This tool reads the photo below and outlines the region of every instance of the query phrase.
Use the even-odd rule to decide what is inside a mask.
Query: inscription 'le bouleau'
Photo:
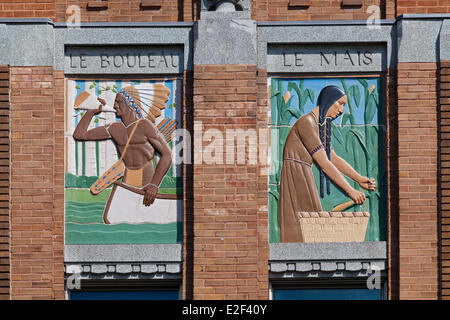
[[[132,54],[128,53],[122,54],[114,54],[100,53],[96,58],[96,63],[102,68],[120,68],[124,67],[133,68],[148,68],[152,69],[157,68],[157,69],[164,68],[174,68],[178,67],[179,61],[179,57],[171,53],[162,52],[160,53],[150,53],[146,54],[136,53]],[[69,54],[70,62],[70,68],[81,68],[83,69],[88,68],[88,64],[93,62],[87,54],[73,54]]]

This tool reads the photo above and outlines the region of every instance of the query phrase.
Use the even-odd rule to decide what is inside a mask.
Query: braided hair
[[[331,129],[331,123],[333,119],[326,117],[327,112],[333,104],[345,95],[345,92],[337,86],[327,86],[321,90],[319,95],[317,104],[319,107],[319,136],[323,146],[325,145],[326,154],[329,160],[331,157],[331,138],[332,134]],[[324,187],[323,183],[325,178],[326,182],[327,194],[330,195],[330,181],[328,177],[325,177],[323,170],[319,166],[320,178],[320,195],[322,199],[324,196]],[[326,132],[326,141],[324,141],[324,125]]]

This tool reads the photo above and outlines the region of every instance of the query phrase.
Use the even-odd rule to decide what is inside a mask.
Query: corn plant
[[[379,188],[377,191],[370,191],[366,192],[366,201],[361,208],[355,207],[354,210],[361,210],[370,212],[371,214],[366,240],[379,240],[380,234],[380,227],[379,206],[382,195],[380,191],[380,179],[384,180],[382,177],[383,173],[379,173],[379,168],[380,156],[378,153],[379,140],[382,133],[379,126],[371,125],[374,119],[374,116],[378,114],[379,101],[379,97],[374,84],[370,88],[366,79],[358,79],[359,83],[363,86],[365,95],[364,122],[364,127],[353,126],[346,132],[345,147],[347,152],[352,152],[354,159],[354,168],[361,174],[370,178],[375,177]],[[357,90],[351,88],[356,88],[353,86],[347,90],[345,80],[342,80],[344,90],[349,93],[348,99],[350,112],[348,118],[350,122],[354,121],[353,111],[350,105],[352,96]]]

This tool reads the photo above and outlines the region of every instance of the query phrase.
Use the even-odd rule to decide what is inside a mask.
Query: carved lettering
[[[110,66],[109,57],[107,54],[102,54],[100,55],[101,61],[101,68],[106,68]]]
[[[327,58],[325,54],[322,52],[320,52],[321,62],[321,64],[319,65],[323,66],[323,61],[325,61],[328,66],[330,64],[330,62]]]
[[[119,68],[123,65],[124,61],[123,56],[119,54],[117,55],[115,55],[113,59],[113,63],[116,68]]]
[[[87,68],[86,61],[86,55],[84,54],[80,54],[80,68]]]
[[[139,63],[138,64],[139,68],[145,68],[145,64],[141,64],[141,60],[142,62],[141,58],[141,54],[139,52],[138,57],[138,61]]]
[[[351,55],[347,49],[344,55],[344,60],[349,60],[352,65],[354,65],[353,61],[351,57]]]
[[[366,65],[372,64],[373,60],[372,59],[372,53],[370,51],[366,51],[365,50],[364,55],[363,63]]]
[[[170,67],[169,66],[168,63],[164,54],[164,52],[161,52],[160,64],[160,66],[162,61],[164,63],[166,68]]]
[[[299,52],[301,53],[295,53],[295,65],[298,66],[304,66],[303,61],[303,56],[302,58],[303,52]]]
[[[172,67],[178,67],[178,58],[177,60],[173,53],[169,54],[171,55],[171,63]]]
[[[76,67],[73,63],[73,58],[72,54],[69,55],[70,59],[70,68],[76,68]]]
[[[287,61],[286,57],[286,53],[283,53],[284,62],[284,66],[292,66],[292,64],[288,64]]]
[[[126,56],[127,60],[127,66],[131,68],[135,66],[136,64],[136,55],[132,54],[134,55],[132,55],[133,63],[132,65],[130,62],[131,59],[129,54],[127,52]]]
[[[154,56],[153,58],[152,53],[149,53],[148,56],[148,61],[149,59],[148,64],[149,68],[156,68],[156,65],[154,64],[155,60],[154,62]]]

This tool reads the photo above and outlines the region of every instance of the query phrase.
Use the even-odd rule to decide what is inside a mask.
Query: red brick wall
[[[437,68],[436,63],[398,63],[398,115],[399,169],[399,240],[400,266],[399,272],[400,282],[400,299],[437,299],[437,255],[438,251],[437,222],[437,128],[436,80]]]
[[[192,188],[193,182],[193,177],[192,172],[193,168],[192,163],[188,163],[183,166],[184,196],[184,209],[183,252],[183,282],[182,284],[183,300],[193,300],[193,217],[193,192]],[[184,116],[183,121],[183,127],[191,133],[193,132],[193,114],[192,110],[193,104],[193,71],[185,71],[184,75],[183,92],[183,111]],[[191,162],[193,158],[193,154],[192,150],[184,150],[184,152],[189,152],[191,156]]]
[[[64,119],[63,76],[61,72],[53,72],[52,67],[11,67],[12,111],[11,142],[12,146],[11,205],[11,275],[12,299],[64,299],[63,256],[64,234],[63,221],[64,217],[63,202],[64,185],[63,180],[63,129]]]
[[[399,191],[398,146],[398,115],[397,92],[397,68],[392,68],[387,70],[386,80],[387,82],[386,88],[387,88],[386,96],[387,106],[386,120],[387,126],[387,140],[388,170],[389,174],[388,191],[389,192],[388,201],[389,212],[388,219],[388,286],[389,290],[388,295],[388,299],[393,300],[399,299]]]
[[[107,8],[94,8],[88,7],[88,3],[96,2],[92,0],[56,0],[56,22],[65,22],[72,13],[66,14],[67,8],[72,5],[78,5],[80,8],[80,18],[81,22],[162,22],[181,21],[184,14],[179,12],[179,5],[180,1],[176,0],[166,0],[154,1],[160,5],[145,8],[141,6],[141,0],[111,0],[105,1]],[[188,3],[183,3],[187,11],[186,18],[190,17],[189,11],[192,6]]]
[[[258,299],[268,299],[268,262],[269,258],[268,219],[268,186],[270,165],[268,163],[268,154],[269,137],[260,136],[258,143],[258,152],[267,159],[266,163],[259,159],[257,169],[257,205],[258,210],[257,214],[258,250],[258,272],[259,286]],[[269,104],[268,102],[267,71],[262,69],[257,69],[257,97],[256,120],[256,126],[258,131],[261,129],[268,130],[268,120]],[[265,151],[260,153],[260,150]]]
[[[440,119],[441,123],[440,132],[440,176],[441,184],[440,188],[441,202],[441,217],[440,221],[441,235],[441,247],[440,251],[441,261],[441,266],[442,290],[441,288],[442,299],[450,300],[450,184],[449,186],[450,178],[450,61],[441,61],[440,66]]]
[[[55,0],[28,0],[8,1],[2,0],[0,3],[0,18],[46,18],[55,19],[55,6],[56,8]]]
[[[259,225],[258,216],[266,217],[268,213],[258,210],[259,197],[258,188],[258,165],[247,164],[238,164],[235,156],[234,164],[225,164],[225,156],[222,164],[211,165],[195,162],[193,167],[194,215],[194,240],[193,299],[255,299],[268,297],[267,284],[267,263],[268,249],[264,242],[267,237],[267,224]],[[202,126],[196,126],[195,130],[217,129],[222,133],[225,142],[225,129],[256,129],[258,121],[257,116],[257,74],[256,65],[199,65],[194,67],[194,121],[202,121]],[[200,151],[197,139],[193,147],[197,157]],[[204,149],[210,142],[203,142]]]
[[[0,66],[0,300],[8,300],[10,297],[10,261],[9,244],[10,228],[9,224],[10,216],[10,207],[9,202],[10,186],[9,182],[10,178],[10,156],[9,129],[10,105],[9,94],[10,96],[9,66]]]
[[[264,0],[252,0],[252,18],[258,21],[292,21],[315,20],[366,20],[373,13],[367,13],[367,8],[372,5],[376,5],[380,7],[380,14],[381,18],[391,19],[395,18],[395,0],[388,0],[384,1],[376,0],[361,0],[362,5],[358,6],[342,6],[342,0],[309,0],[309,6],[294,6],[292,0],[278,0],[274,1]]]
[[[428,13],[432,14],[433,13],[450,13],[450,4],[448,0],[397,0],[397,14],[399,15],[403,14]]]

